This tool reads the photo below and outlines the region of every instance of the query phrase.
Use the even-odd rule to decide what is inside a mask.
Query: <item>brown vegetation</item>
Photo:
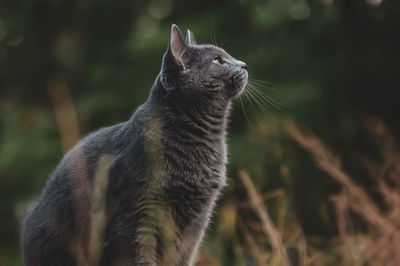
[[[341,186],[341,190],[338,194],[331,197],[331,202],[335,211],[338,236],[329,241],[327,248],[323,250],[306,240],[296,219],[289,219],[286,204],[281,204],[278,212],[284,213],[281,219],[273,223],[264,201],[274,198],[285,201],[287,197],[285,190],[277,190],[260,194],[252,180],[248,171],[244,169],[239,169],[238,174],[241,184],[233,184],[247,191],[248,200],[232,204],[228,209],[226,203],[222,208],[222,212],[230,209],[236,232],[242,239],[240,249],[244,258],[243,250],[247,250],[256,265],[396,265],[400,260],[400,254],[396,251],[400,244],[400,170],[400,154],[395,140],[382,121],[376,118],[364,118],[364,124],[366,133],[381,153],[381,163],[363,154],[358,154],[357,159],[361,160],[368,174],[374,178],[375,186],[368,188],[357,183],[343,167],[340,158],[309,129],[302,128],[291,122],[284,123],[284,132],[297,144],[310,154],[316,165]],[[242,258],[245,263],[250,259]],[[253,216],[248,213],[252,212]]]

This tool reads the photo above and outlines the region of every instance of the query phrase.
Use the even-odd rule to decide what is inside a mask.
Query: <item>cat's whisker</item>
[[[254,111],[254,105],[250,98],[247,89],[244,93],[244,94],[248,100],[248,101],[253,109]]]
[[[225,50],[229,50],[239,46],[240,45],[236,43],[234,44],[233,44],[225,49]]]
[[[248,102],[249,101],[252,108],[255,113],[257,113],[257,110],[254,105],[252,101],[249,97],[248,94],[246,94],[244,95],[248,98]],[[258,116],[254,116],[253,115],[254,119],[258,125],[258,126],[262,127],[262,124],[257,117]]]
[[[280,103],[279,103],[271,97],[259,90],[253,87],[252,86],[252,90],[254,94],[255,94],[264,100],[272,106],[270,107],[272,107],[278,110],[278,111],[282,111],[282,108]]]
[[[267,110],[264,107],[262,103],[257,100],[257,97],[256,97],[252,94],[250,89],[246,90],[245,89],[244,95],[246,96],[252,107],[252,108],[256,114],[259,113],[257,109],[261,110],[262,113],[266,115],[270,118],[275,120],[274,116]],[[263,124],[259,121],[259,119],[255,116],[254,118],[259,126],[262,127]],[[257,108],[255,107],[256,105],[257,107]],[[253,102],[254,100],[254,104]]]
[[[262,113],[266,115],[267,117],[271,119],[276,120],[276,116],[279,114],[279,110],[265,99],[257,94],[255,89],[250,85],[247,86],[248,89],[246,90],[253,100],[257,105]]]
[[[251,96],[256,104],[257,104],[262,112],[270,118],[274,120],[276,120],[275,115],[277,115],[276,111],[274,109],[270,108],[267,103],[261,101],[254,92],[250,87],[248,91]]]
[[[255,78],[250,78],[249,80],[256,83],[265,85],[275,87],[280,87],[280,85],[276,83],[271,82],[263,80],[253,79]]]
[[[258,113],[258,111],[255,105],[255,103],[253,103],[254,99],[251,95],[249,91],[247,90],[244,94],[247,98],[250,104],[250,105],[255,113]],[[260,125],[261,124],[255,116],[255,119],[257,123],[258,124]],[[259,108],[258,105],[257,107]]]
[[[260,90],[256,90],[257,93],[267,101],[279,111],[283,111],[283,109],[288,108],[288,107],[281,103],[283,102],[279,101]]]
[[[255,95],[253,90],[250,87],[248,91],[248,92],[250,96],[254,101],[259,108],[263,111],[265,112],[266,111],[265,106],[265,104],[258,99],[256,95]]]
[[[256,83],[249,81],[248,85],[250,86],[260,94],[260,97],[266,98],[268,99],[264,99],[270,103],[270,104],[276,106],[274,107],[280,111],[284,109],[290,109],[290,107],[282,103],[282,95],[282,91],[278,90],[275,89],[265,85],[260,85]],[[264,91],[267,90],[268,92]]]
[[[269,100],[267,96],[266,98],[263,94],[262,96],[264,97],[259,97],[261,96],[261,94],[258,90],[257,88],[252,85],[248,85],[249,90],[256,96],[261,98],[257,98],[262,102],[267,106],[268,106],[269,102]]]
[[[214,45],[213,39],[212,35],[213,37],[212,32],[212,25],[211,23],[209,30],[210,41],[212,45],[213,44]]]
[[[242,99],[242,95],[241,94],[239,98],[241,105],[242,109],[245,117],[249,124],[250,125],[251,125],[250,121],[245,110]]]
[[[281,111],[282,109],[278,103],[261,91],[251,85],[249,85],[249,90],[251,90],[254,95],[257,96],[257,100],[258,98],[261,103],[262,101],[264,105],[270,109],[278,110],[276,111]]]
[[[215,24],[214,23],[213,33],[213,37],[215,45],[218,46],[218,44],[216,36]]]
[[[282,86],[281,85],[266,81],[255,80],[251,78],[249,78],[249,83],[250,83],[254,84],[263,88],[265,88],[271,91],[281,92],[280,88],[282,88]]]
[[[218,46],[217,43],[215,31],[215,23],[212,23],[210,26],[210,36],[211,42],[214,46]]]
[[[224,49],[225,50],[229,50],[224,48],[225,41],[226,43],[227,39],[224,39],[221,44],[220,47]]]
[[[255,86],[256,88],[260,88],[260,89],[268,91],[269,94],[273,94],[275,98],[276,97],[281,97],[282,95],[282,90],[278,89],[272,85],[265,84],[252,81],[250,79],[248,83]]]

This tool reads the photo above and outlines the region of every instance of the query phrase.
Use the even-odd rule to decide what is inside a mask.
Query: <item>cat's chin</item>
[[[248,75],[247,71],[238,77],[238,78],[236,82],[237,85],[236,92],[233,96],[234,97],[240,96],[244,91],[246,88],[248,81]]]

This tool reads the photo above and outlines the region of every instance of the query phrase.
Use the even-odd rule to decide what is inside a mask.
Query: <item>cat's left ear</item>
[[[187,50],[187,46],[185,42],[182,38],[180,31],[177,25],[173,24],[171,28],[170,39],[168,48],[172,55],[175,61],[180,65],[184,67],[183,61],[183,57],[185,53]]]
[[[186,38],[186,43],[189,45],[193,45],[197,44],[194,36],[193,32],[191,32],[188,28]]]

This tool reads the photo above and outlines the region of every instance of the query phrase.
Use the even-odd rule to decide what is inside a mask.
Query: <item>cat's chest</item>
[[[223,143],[214,145],[214,151],[207,148],[198,147],[194,148],[190,151],[184,150],[181,155],[171,158],[167,157],[167,165],[168,181],[165,187],[165,198],[172,210],[178,227],[183,231],[190,224],[197,220],[205,220],[209,213],[217,196],[226,183],[225,171],[226,153],[226,146]]]
[[[184,143],[177,141],[169,141],[165,146],[164,160],[169,171],[173,174],[185,173],[190,178],[215,178],[224,172],[226,161],[226,157],[227,151],[225,141],[223,138],[212,140],[203,140],[205,141],[196,140],[192,142]]]
[[[168,179],[168,190],[171,192],[170,195],[174,194],[179,196],[175,196],[179,202],[188,202],[188,204],[198,204],[198,206],[205,204],[225,185],[226,159],[226,144],[223,141],[214,143],[212,147],[205,145],[179,147],[179,151],[170,150],[165,157],[167,167]]]
[[[207,191],[212,191],[224,185],[225,181],[226,148],[225,137],[225,132],[223,128],[217,132],[198,125],[194,123],[180,124],[173,124],[165,122],[170,120],[157,116],[152,116],[146,123],[144,130],[144,143],[147,165],[151,171],[152,180],[156,180],[159,186],[173,186],[181,190],[194,190],[199,191],[199,198]]]

